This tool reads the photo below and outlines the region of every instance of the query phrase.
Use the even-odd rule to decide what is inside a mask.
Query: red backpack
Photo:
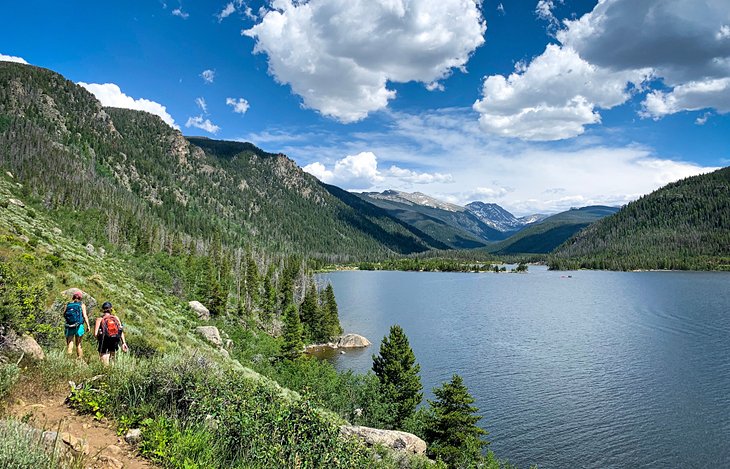
[[[104,336],[112,338],[120,337],[123,329],[123,327],[121,323],[117,317],[113,315],[109,315],[108,317],[102,318],[101,327],[102,332]]]

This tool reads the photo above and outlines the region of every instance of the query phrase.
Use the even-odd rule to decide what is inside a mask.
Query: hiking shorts
[[[100,354],[106,354],[118,351],[120,341],[120,337],[114,337],[102,336],[99,340],[98,350]]]
[[[65,337],[69,338],[70,337],[79,336],[77,337],[82,337],[85,331],[84,326],[83,324],[78,324],[80,325],[69,327],[70,326],[65,326]]]

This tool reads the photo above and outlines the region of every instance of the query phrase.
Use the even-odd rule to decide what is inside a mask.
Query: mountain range
[[[701,267],[722,265],[727,248],[727,169],[672,184],[621,209],[601,206],[584,207],[553,215],[537,214],[518,218],[494,203],[472,202],[463,207],[422,194],[391,191],[354,194],[316,179],[283,154],[266,152],[252,144],[184,136],[154,115],[140,111],[103,107],[90,92],[52,71],[25,64],[0,62],[0,168],[13,174],[27,202],[48,212],[80,242],[117,248],[124,252],[207,252],[215,245],[303,255],[333,262],[373,259],[448,249],[480,249],[499,254],[548,254],[555,250],[554,265],[613,267],[652,265],[674,265],[693,256],[704,256],[702,262],[681,264]],[[605,260],[628,257],[635,261],[617,264]]]

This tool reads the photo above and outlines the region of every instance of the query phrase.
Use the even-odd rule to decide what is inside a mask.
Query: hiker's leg
[[[100,356],[102,363],[106,366],[108,366],[110,362],[110,353],[108,352],[100,355]]]
[[[115,361],[116,357],[116,353],[115,351],[111,351],[110,353],[110,357],[111,361]]]
[[[73,336],[67,335],[66,338],[67,349],[66,351],[68,355],[71,355],[73,352],[74,341]]]
[[[82,337],[77,335],[74,335],[74,341],[75,341],[77,357],[80,359],[83,358],[82,341]]]

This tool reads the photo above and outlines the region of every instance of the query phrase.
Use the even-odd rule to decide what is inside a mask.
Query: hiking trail
[[[148,461],[136,455],[135,449],[120,437],[106,418],[101,421],[94,420],[92,416],[79,414],[64,403],[67,394],[55,394],[37,400],[32,403],[27,403],[20,399],[16,399],[10,407],[10,414],[20,419],[27,419],[29,424],[36,428],[54,432],[70,434],[73,441],[84,440],[88,446],[88,451],[83,458],[83,467],[93,469],[152,469],[157,467]]]

